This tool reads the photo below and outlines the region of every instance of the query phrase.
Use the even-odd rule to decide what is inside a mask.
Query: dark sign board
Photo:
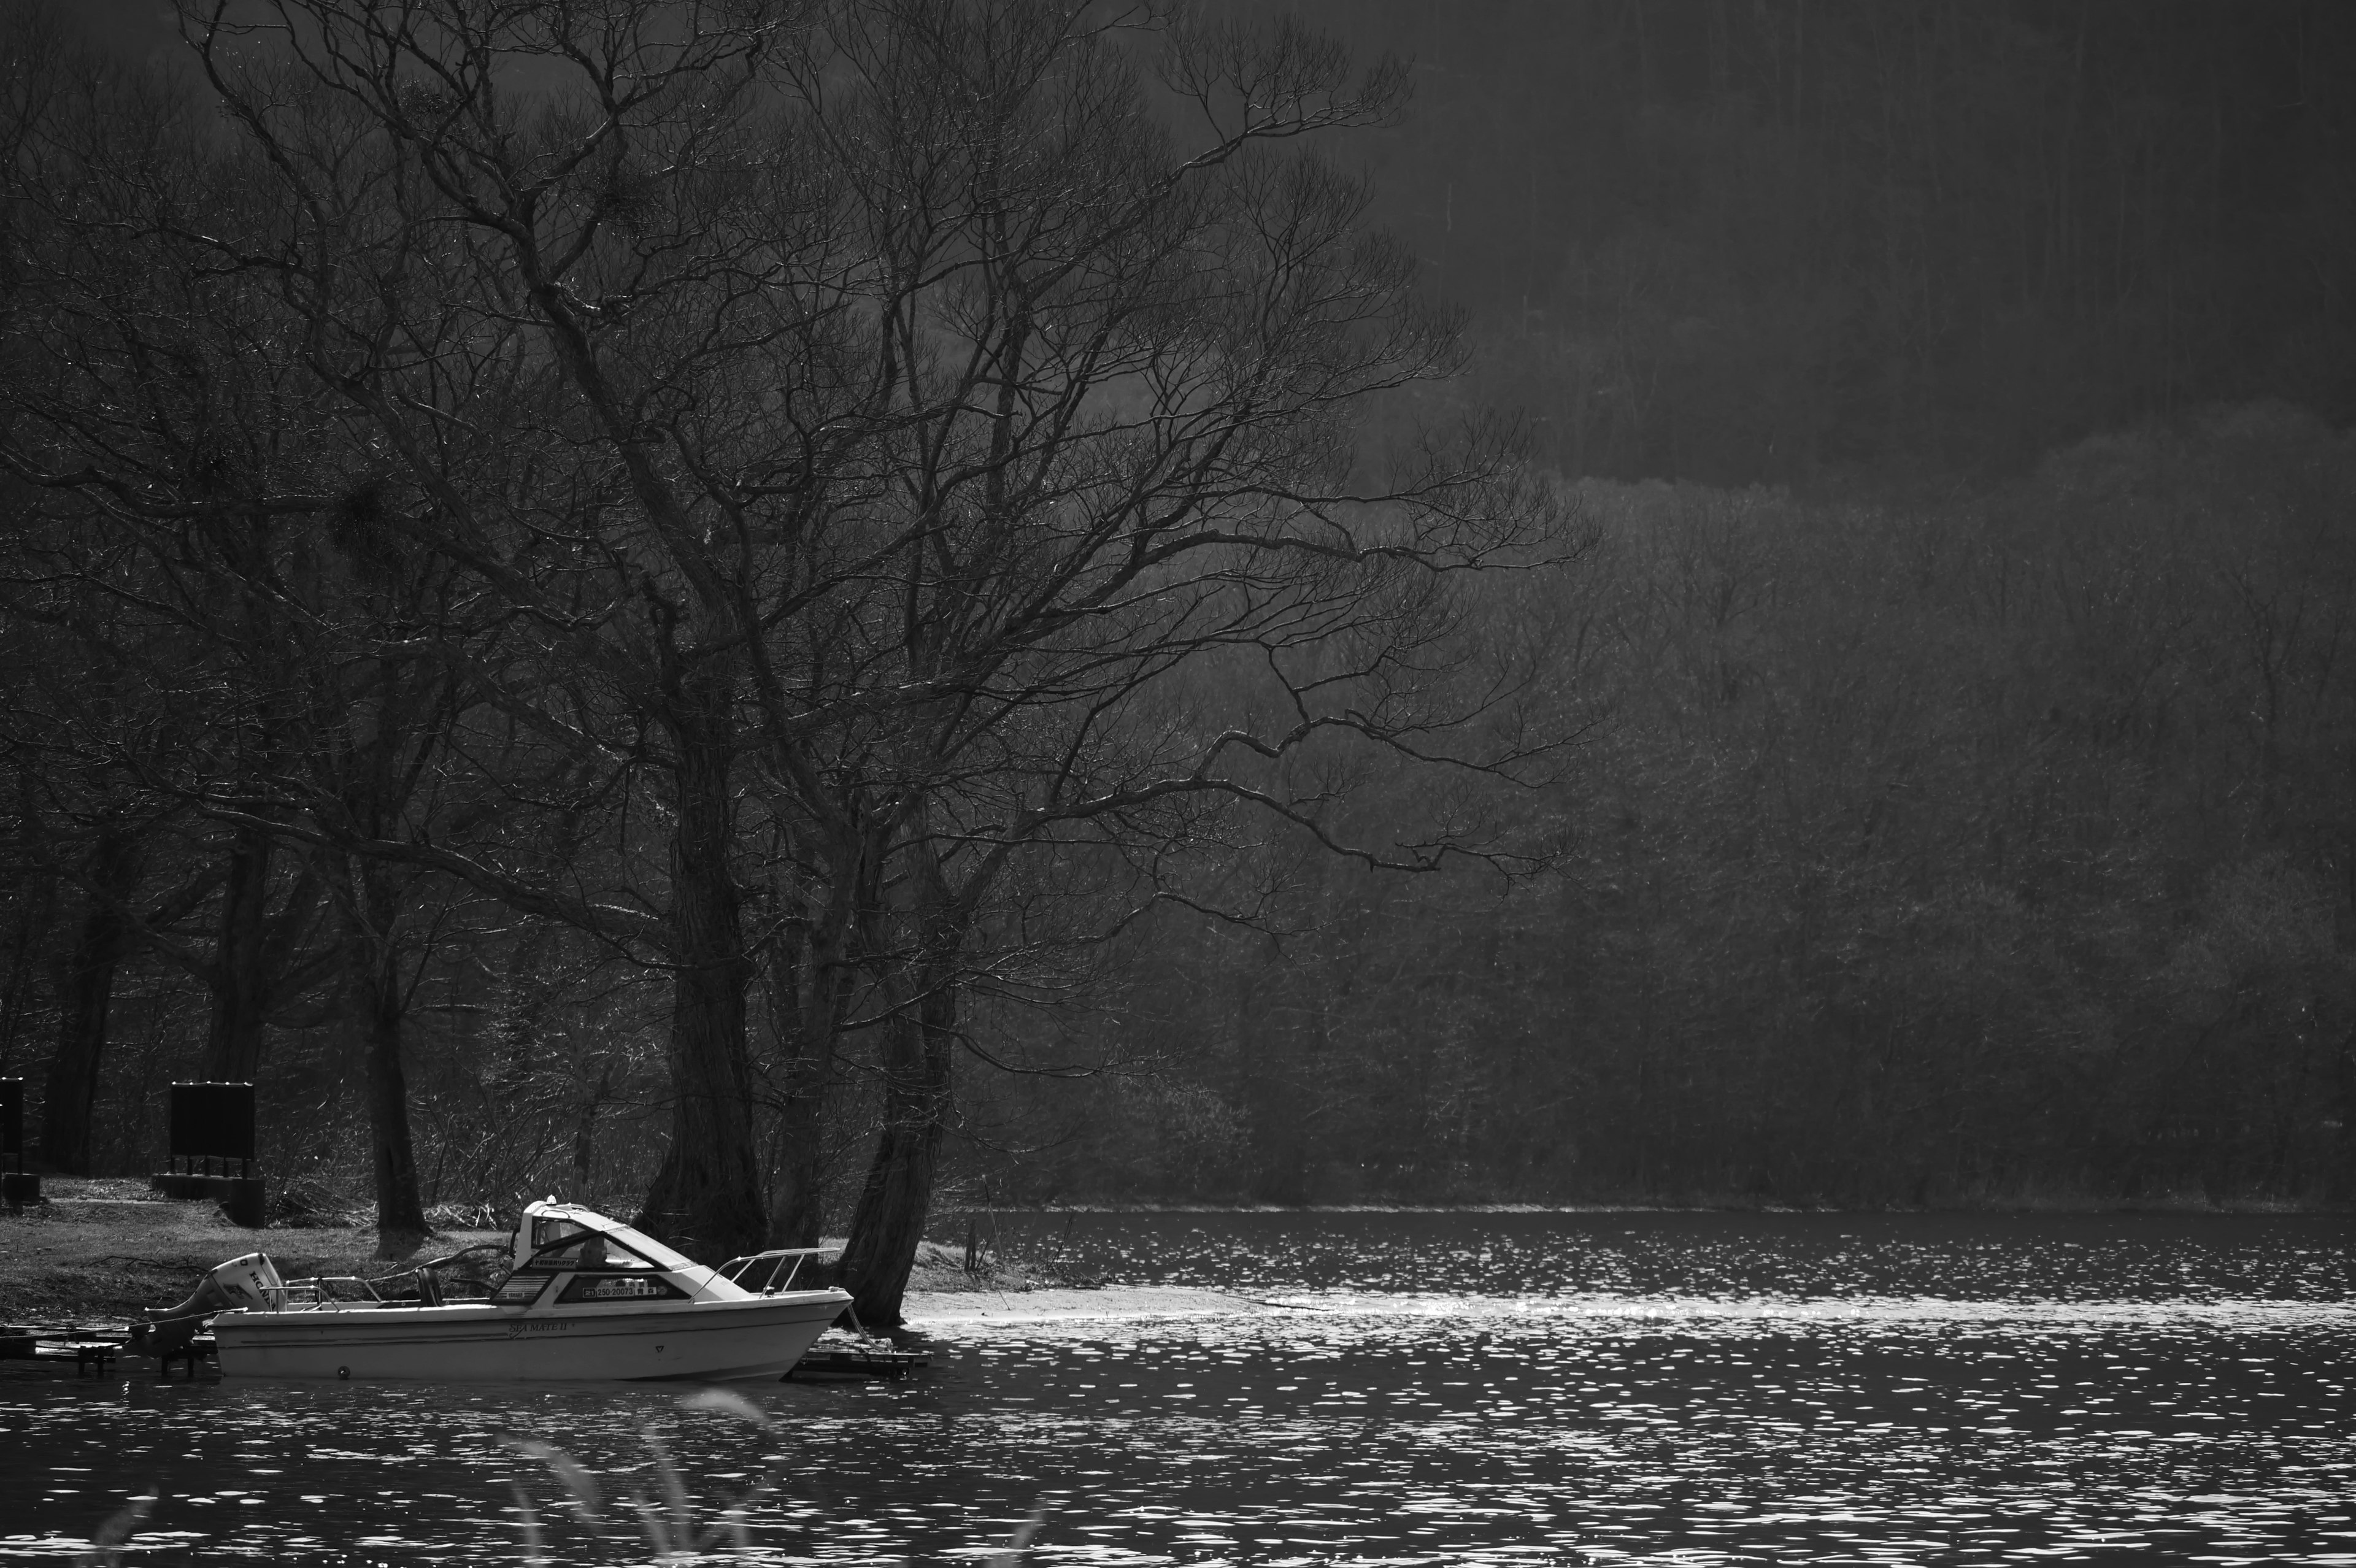
[[[23,1121],[24,1099],[22,1079],[0,1079],[0,1156],[18,1157],[25,1153]]]
[[[170,1092],[170,1154],[174,1157],[209,1157],[246,1160],[256,1158],[254,1091],[252,1083],[173,1083]]]

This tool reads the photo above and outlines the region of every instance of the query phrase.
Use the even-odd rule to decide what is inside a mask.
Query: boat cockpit
[[[558,1203],[552,1199],[528,1205],[510,1244],[511,1271],[490,1287],[489,1302],[502,1307],[562,1306],[614,1302],[743,1300],[753,1294],[641,1232],[578,1205]]]

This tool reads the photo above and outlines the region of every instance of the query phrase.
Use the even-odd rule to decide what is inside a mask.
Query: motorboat
[[[322,1279],[285,1281],[264,1253],[247,1254],[212,1269],[189,1300],[155,1319],[158,1341],[169,1342],[165,1325],[190,1324],[209,1312],[219,1366],[228,1378],[477,1381],[732,1380],[782,1377],[850,1305],[851,1296],[837,1288],[791,1290],[792,1277],[750,1289],[721,1270],[700,1264],[638,1231],[588,1209],[551,1200],[528,1205],[511,1241],[469,1251],[504,1253],[506,1266],[479,1298],[455,1299],[464,1253],[409,1270],[415,1296],[385,1300],[375,1282]]]

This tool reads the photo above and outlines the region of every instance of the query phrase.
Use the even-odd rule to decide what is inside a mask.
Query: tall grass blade
[[[79,1556],[78,1563],[116,1564],[122,1561],[123,1546],[132,1540],[161,1498],[160,1481],[148,1494],[129,1499],[125,1505],[103,1520],[92,1534],[91,1549]]]
[[[695,1536],[690,1501],[682,1477],[659,1436],[649,1428],[642,1428],[642,1439],[654,1456],[672,1518],[671,1535],[681,1550],[691,1551]]]
[[[528,1568],[541,1568],[547,1562],[537,1510],[519,1479],[511,1479],[510,1486],[515,1499],[516,1511],[521,1522],[521,1558]]]
[[[1019,1568],[1032,1541],[1044,1524],[1049,1511],[1044,1499],[1029,1517],[1011,1533],[1003,1548],[990,1559],[991,1568]]]
[[[732,1547],[738,1554],[749,1556],[754,1548],[747,1522],[744,1502],[740,1500],[723,1512],[720,1524],[726,1531]],[[707,1545],[712,1542],[705,1541],[698,1544]]]
[[[628,1504],[637,1515],[654,1558],[658,1563],[668,1561],[672,1553],[672,1548],[660,1509],[649,1500],[642,1490],[633,1487],[627,1497]]]
[[[742,1393],[725,1388],[711,1387],[682,1396],[678,1403],[681,1409],[707,1411],[732,1415],[764,1428],[774,1428],[775,1423],[767,1413]]]
[[[510,1436],[509,1440],[515,1451],[547,1465],[569,1491],[573,1512],[595,1535],[603,1535],[602,1497],[593,1474],[563,1450],[539,1439]]]
[[[718,1545],[724,1532],[738,1553],[748,1553],[754,1549],[747,1520],[749,1508],[776,1488],[778,1477],[774,1467],[727,1505],[713,1526],[698,1536],[693,1543],[694,1551],[709,1552]]]

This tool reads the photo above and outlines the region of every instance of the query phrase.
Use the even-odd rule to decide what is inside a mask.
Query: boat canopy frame
[[[591,1231],[617,1241],[659,1269],[673,1273],[694,1270],[704,1266],[632,1226],[578,1204],[560,1202],[552,1199],[530,1203],[525,1207],[515,1233],[518,1252],[526,1234],[533,1236],[532,1256],[543,1249],[538,1240],[538,1226],[551,1222],[574,1226],[573,1235]]]

